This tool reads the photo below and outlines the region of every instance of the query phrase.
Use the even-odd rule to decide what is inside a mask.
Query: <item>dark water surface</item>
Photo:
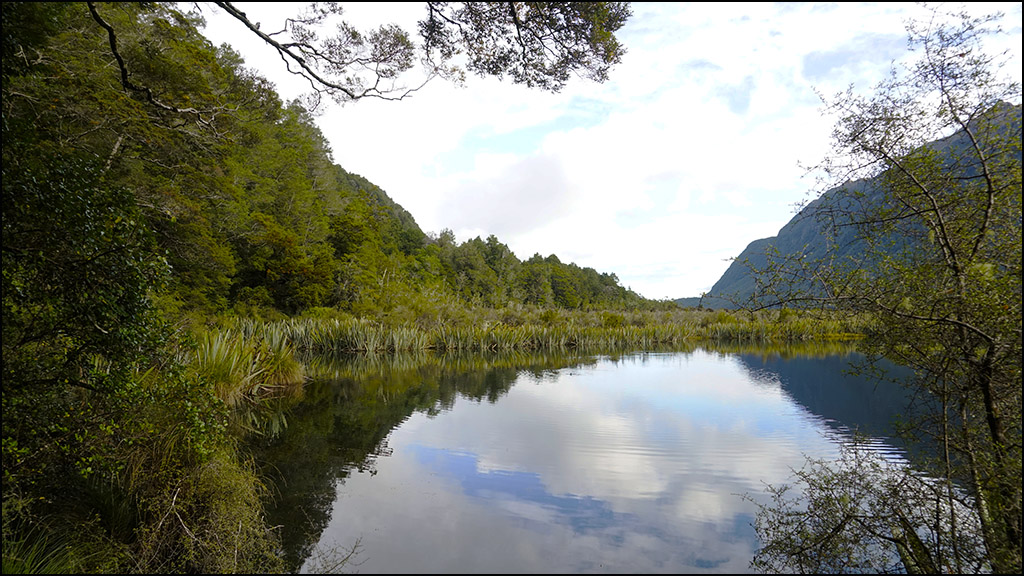
[[[902,454],[888,438],[888,424],[907,405],[902,389],[845,374],[853,354],[784,357],[774,353],[732,353],[697,351],[564,357],[545,356],[380,358],[320,365],[322,377],[308,386],[305,397],[286,412],[287,428],[257,449],[257,458],[275,478],[279,496],[270,521],[280,525],[293,570],[375,573],[500,572],[684,572],[745,573],[758,544],[752,526],[756,507],[741,495],[762,498],[765,483],[784,483],[809,457],[833,457],[854,429],[873,436],[873,446],[897,460]],[[344,567],[334,564],[356,545],[356,553]]]

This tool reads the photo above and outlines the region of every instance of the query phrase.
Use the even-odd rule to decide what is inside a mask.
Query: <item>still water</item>
[[[360,360],[364,365],[328,364],[300,401],[287,411],[288,427],[257,450],[258,459],[275,474],[278,500],[270,521],[281,526],[292,570],[376,573],[499,572],[680,572],[745,573],[758,544],[752,525],[756,506],[742,495],[763,500],[765,483],[784,484],[808,457],[832,457],[855,430],[872,436],[874,447],[894,459],[902,456],[888,436],[888,425],[907,404],[901,389],[846,374],[854,354],[815,356],[696,351],[570,357],[440,358]],[[355,555],[340,568],[335,563],[354,547]]]

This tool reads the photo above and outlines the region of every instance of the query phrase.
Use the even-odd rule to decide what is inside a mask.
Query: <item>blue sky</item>
[[[452,229],[459,241],[496,234],[522,260],[539,253],[618,275],[623,284],[650,298],[694,297],[709,289],[750,241],[774,235],[819,186],[803,166],[814,165],[829,152],[832,119],[822,116],[819,93],[829,96],[849,87],[866,94],[889,72],[892,63],[907,59],[905,20],[925,15],[921,6],[905,3],[776,4],[754,3],[634,3],[633,16],[618,35],[628,52],[603,85],[576,78],[557,95],[491,79],[469,78],[463,87],[435,79],[411,98],[398,102],[365,100],[343,106],[329,105],[317,118],[339,165],[376,183],[413,215],[425,232]],[[303,83],[288,74],[275,54],[211,5],[200,3],[211,41],[230,43],[288,99],[302,95]],[[348,21],[363,29],[393,21],[411,31],[426,9],[419,3],[345,3]],[[1003,28],[1009,33],[991,42],[991,52],[1010,50],[1006,74],[1021,82],[1021,3],[973,4],[965,6],[971,13],[1006,12]],[[298,5],[290,3],[237,3],[254,20],[276,27]]]

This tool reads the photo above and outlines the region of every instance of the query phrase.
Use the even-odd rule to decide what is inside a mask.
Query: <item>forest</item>
[[[379,187],[333,163],[330,148],[303,104],[285,101],[228,46],[214,46],[201,34],[201,16],[159,3],[5,3],[3,11],[3,570],[261,572],[281,568],[272,533],[261,514],[266,488],[236,445],[242,433],[230,424],[237,402],[283,382],[301,385],[303,373],[291,357],[292,343],[269,335],[220,330],[241,320],[257,323],[302,318],[371,335],[417,331],[432,335],[408,343],[419,348],[472,344],[472,327],[557,321],[572,313],[589,314],[595,324],[622,326],[626,314],[672,309],[669,304],[647,300],[620,285],[618,277],[538,254],[522,261],[495,236],[458,243],[449,229],[429,235]],[[548,69],[547,78],[557,85],[561,72]]]
[[[202,15],[163,3],[3,3],[2,247],[3,572],[279,572],[293,567],[265,513],[274,491],[244,445],[251,436],[271,433],[259,412],[273,401],[297,402],[316,367],[302,355],[651,349],[708,342],[756,345],[863,339],[869,351],[919,369],[918,392],[942,404],[936,415],[947,450],[942,499],[960,498],[954,482],[963,482],[984,530],[969,533],[968,559],[940,533],[929,550],[904,523],[905,498],[883,500],[890,508],[868,532],[844,533],[861,514],[846,495],[825,485],[811,505],[823,517],[816,533],[805,530],[807,515],[787,515],[788,500],[762,514],[760,568],[866,570],[852,552],[896,543],[905,568],[971,566],[1015,573],[1020,567],[1020,125],[1007,122],[994,101],[1019,102],[1019,87],[975,97],[983,76],[961,41],[973,30],[939,38],[941,70],[935,76],[952,105],[936,114],[937,132],[968,134],[972,143],[950,156],[920,122],[935,110],[888,96],[930,89],[930,68],[907,83],[883,87],[879,102],[839,98],[838,149],[850,149],[852,171],[834,165],[837,185],[856,177],[880,177],[887,200],[851,214],[869,242],[862,267],[778,268],[766,292],[774,300],[754,310],[685,310],[671,302],[646,299],[621,284],[616,275],[537,254],[522,260],[494,235],[459,242],[451,231],[426,232],[378,186],[336,164],[311,110],[320,98],[349,103],[367,97],[402,98],[379,87],[413,65],[412,41],[401,31],[385,27],[365,38],[350,29],[347,42],[316,50],[308,28],[327,12],[293,21],[297,42],[280,44],[239,12],[233,16],[276,49],[316,90],[314,101],[287,102],[229,46],[214,46],[202,35]],[[627,3],[530,4],[521,14],[508,3],[429,3],[420,31],[442,77],[491,74],[532,88],[558,91],[573,74],[601,82],[624,52],[614,35],[630,15]],[[829,296],[783,293],[784,279],[823,281]],[[350,78],[334,57],[372,63],[369,81]],[[915,238],[912,248],[892,256],[885,239]],[[463,71],[445,64],[465,46],[472,46]],[[408,405],[428,409],[435,400],[414,393]],[[973,81],[949,84],[950,70]],[[960,429],[944,417],[957,411]]]

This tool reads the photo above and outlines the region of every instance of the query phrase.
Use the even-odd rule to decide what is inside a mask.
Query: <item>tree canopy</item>
[[[541,3],[537,2],[425,2],[427,14],[418,24],[419,45],[410,32],[394,24],[382,25],[372,31],[361,31],[345,21],[341,2],[313,3],[281,24],[280,30],[266,30],[231,2],[213,3],[277,51],[287,69],[308,82],[313,108],[325,97],[341,103],[367,98],[401,99],[420,89],[432,78],[441,77],[460,82],[467,73],[511,78],[512,82],[558,92],[574,74],[599,82],[606,80],[610,69],[626,51],[614,35],[631,15],[628,3],[596,2]],[[419,63],[426,78],[411,87],[402,79]],[[324,36],[322,29],[330,23],[337,32]]]
[[[984,53],[981,43],[993,20],[935,11],[933,21],[909,25],[911,46],[919,52],[917,62],[879,85],[872,96],[858,97],[851,92],[837,96],[828,109],[839,116],[833,135],[835,149],[821,166],[831,177],[851,182],[827,197],[813,214],[822,219],[833,241],[822,258],[806,258],[799,253],[773,263],[765,271],[764,304],[799,301],[870,316],[873,325],[864,345],[868,351],[916,369],[917,377],[908,383],[928,410],[912,431],[934,443],[935,462],[922,463],[929,476],[915,476],[907,470],[882,472],[894,480],[882,481],[859,456],[834,469],[817,462],[818,472],[801,474],[798,482],[809,494],[807,513],[797,514],[782,491],[775,491],[775,506],[764,508],[757,524],[766,544],[755,563],[766,570],[829,571],[890,570],[894,562],[907,571],[991,571],[1016,574],[1021,568],[1021,128],[1020,86],[1001,77],[999,58]],[[854,254],[844,250],[853,238],[860,247]],[[919,517],[913,507],[928,509],[929,516]]]
[[[496,237],[456,243],[451,235],[429,236],[377,186],[333,163],[329,146],[304,105],[284,102],[229,46],[215,47],[201,35],[201,17],[162,3],[13,3],[3,6],[2,165],[2,289],[3,537],[5,573],[34,537],[54,550],[101,550],[74,558],[67,569],[105,571],[259,572],[276,569],[272,532],[263,522],[260,499],[265,489],[235,448],[227,405],[215,393],[213,376],[188,370],[181,360],[193,347],[181,325],[204,324],[217,313],[269,319],[321,309],[394,323],[444,323],[452,307],[532,302],[523,278],[569,278],[577,297],[559,300],[545,292],[536,303],[545,305],[631,307],[647,304],[610,275],[569,264],[519,261]],[[319,73],[347,75],[362,70],[388,80],[407,63],[398,34],[349,35],[350,44],[322,54],[350,54],[352,68],[318,59],[309,19],[290,22],[290,40],[277,40]],[[546,59],[559,51],[548,40],[572,46],[568,38],[542,27],[567,25],[565,18],[592,18],[593,47],[612,45],[609,15],[586,8],[541,19],[535,7],[517,7],[521,33],[533,30],[549,52],[524,65],[532,85],[552,88],[576,64]],[[433,48],[440,51],[477,50],[453,35]],[[464,17],[436,4],[430,12],[456,26]],[[356,80],[342,101],[372,95]],[[512,59],[490,71],[519,78]],[[513,28],[495,28],[494,43]]]

